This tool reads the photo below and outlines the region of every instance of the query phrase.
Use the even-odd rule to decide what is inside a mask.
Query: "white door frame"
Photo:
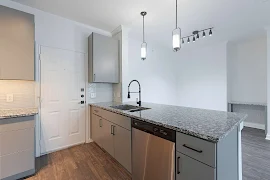
[[[40,84],[41,78],[41,62],[40,64],[41,56],[41,47],[48,47],[50,46],[45,46],[41,45],[36,42],[35,45],[35,71],[36,91],[36,104],[38,108],[38,112],[39,112],[35,117],[36,124],[35,125],[35,145],[36,143],[35,153],[36,157],[40,157],[41,155],[41,150],[40,146],[41,134],[41,107],[40,105],[41,101],[41,82]],[[88,53],[82,52],[67,49],[63,49],[61,50],[66,50],[81,53],[83,53],[85,57],[84,66],[85,64],[85,80],[86,78],[85,87],[85,129],[85,139],[86,143],[87,143],[91,142],[90,135],[89,131],[90,131],[89,127],[89,123],[88,118],[89,120],[89,116],[88,97],[89,99],[88,90]],[[53,48],[60,49],[62,48],[51,47],[49,48]]]

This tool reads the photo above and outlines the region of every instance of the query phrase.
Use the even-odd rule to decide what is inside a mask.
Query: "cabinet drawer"
[[[95,107],[92,106],[92,113],[98,116],[102,117],[102,118],[107,120],[122,127],[126,129],[131,130],[131,118],[115,113]]]
[[[101,117],[102,117],[102,114],[103,110],[99,108],[95,107],[92,106],[92,113]]]
[[[190,157],[206,164],[212,167],[216,167],[216,144],[197,138],[181,133],[177,133],[176,136],[176,147],[177,151],[182,153]]]
[[[0,133],[4,132],[13,131],[24,129],[34,128],[35,126],[35,116],[29,116],[27,117],[22,117],[6,119],[0,121]]]
[[[33,150],[34,148],[34,128],[30,129],[28,129],[13,131],[5,132],[1,133],[0,138],[0,148],[1,146],[0,156],[2,156],[10,154],[28,150]]]
[[[102,116],[105,119],[111,121],[111,122],[120,126],[126,129],[131,130],[131,118],[121,115],[108,111],[104,110]]]
[[[26,151],[18,153],[12,154],[5,156],[0,157],[0,167],[1,177],[4,178],[18,174],[26,171],[33,170],[34,168],[34,150],[28,150],[30,151]]]

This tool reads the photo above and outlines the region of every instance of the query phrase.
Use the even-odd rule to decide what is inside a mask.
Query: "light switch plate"
[[[96,93],[91,93],[90,96],[92,99],[95,98],[96,98]]]
[[[6,97],[6,102],[13,102],[13,94],[7,94]]]

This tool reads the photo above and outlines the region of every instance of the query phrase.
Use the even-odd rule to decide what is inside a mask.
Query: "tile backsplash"
[[[113,100],[113,88],[112,84],[106,83],[89,83],[88,86],[88,103],[108,102],[114,101]],[[96,95],[96,97],[95,98],[91,98],[91,93],[95,93]]]
[[[10,80],[0,80],[0,109],[7,109],[26,108],[31,108],[36,107],[36,83],[32,81],[28,81]],[[7,102],[7,95],[13,95],[13,101],[11,102]]]

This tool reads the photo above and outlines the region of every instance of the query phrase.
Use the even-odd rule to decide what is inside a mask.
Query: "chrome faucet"
[[[137,103],[140,107],[141,105],[141,88],[140,84],[138,80],[133,80],[129,83],[128,88],[128,97],[126,98],[130,98],[130,93],[139,93],[139,101],[137,101]],[[139,86],[139,92],[130,92],[130,86],[133,82],[137,82]]]

